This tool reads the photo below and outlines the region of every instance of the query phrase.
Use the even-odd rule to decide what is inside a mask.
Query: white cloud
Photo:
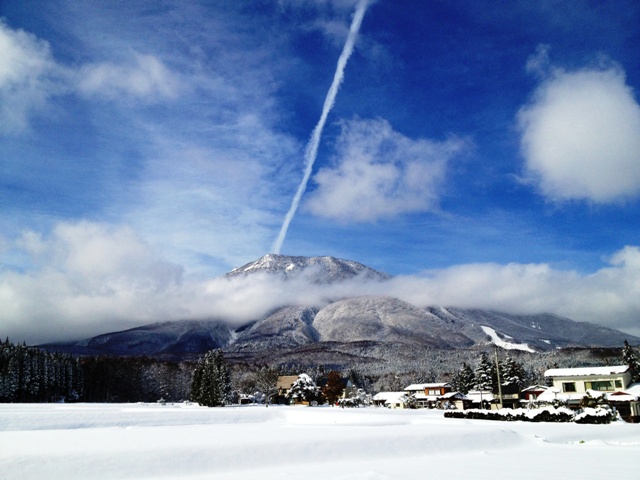
[[[41,110],[45,106],[49,97],[65,89],[62,81],[64,76],[62,70],[55,63],[48,43],[23,30],[12,30],[0,20],[0,133],[9,134],[23,132],[28,126],[29,116]]]
[[[84,95],[91,96],[105,97],[109,99],[116,99],[123,95],[139,99],[152,100],[163,98],[171,99],[176,97],[181,86],[176,74],[166,67],[162,61],[152,55],[145,55],[134,53],[133,58],[134,62],[130,65],[121,65],[109,63],[101,63],[82,66],[79,72],[79,89]]]
[[[613,255],[609,261],[609,265],[591,274],[581,274],[577,272],[556,270],[546,264],[476,264],[462,265],[431,272],[422,278],[410,277],[399,277],[392,282],[391,293],[420,306],[439,305],[474,308],[484,308],[514,313],[529,314],[546,312],[565,316],[578,321],[586,321],[626,331],[635,335],[640,335],[640,328],[637,320],[640,315],[640,247],[628,246]]]
[[[525,160],[527,176],[538,185],[542,194],[555,201],[575,200],[587,200],[599,203],[612,203],[640,195],[640,108],[631,89],[625,82],[624,72],[618,67],[612,66],[606,69],[587,69],[570,72],[558,69],[552,69],[535,93],[531,102],[519,110],[518,123],[522,133],[521,147]],[[542,76],[547,61],[547,49],[541,49],[529,63]]]
[[[182,269],[157,258],[149,246],[129,228],[86,222],[58,224],[47,238],[33,231],[24,232],[14,245],[15,250],[31,257],[31,268],[22,272],[0,269],[0,302],[3,306],[3,322],[0,329],[13,338],[17,336],[38,341],[53,338],[66,338],[100,331],[103,324],[130,325],[144,319],[151,321],[164,311],[170,315],[174,313],[168,300],[181,282]]]
[[[320,169],[313,179],[316,188],[307,199],[306,208],[316,215],[341,221],[369,222],[406,213],[437,210],[439,197],[446,175],[446,168],[450,159],[465,150],[466,142],[455,137],[441,143],[423,139],[413,140],[393,130],[387,121],[381,119],[373,120],[356,119],[343,123],[333,167]]]

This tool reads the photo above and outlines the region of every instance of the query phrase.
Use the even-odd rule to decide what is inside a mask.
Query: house
[[[490,409],[493,404],[497,402],[491,390],[485,390],[481,391],[469,391],[466,396],[470,404],[470,408],[486,409]]]
[[[280,404],[287,403],[286,397],[294,382],[298,380],[298,375],[287,375],[285,376],[279,376],[276,383],[277,392],[274,398],[273,402]]]
[[[498,397],[498,401],[495,408],[511,408],[515,409],[520,407],[520,396],[521,394],[519,385],[516,383],[509,383],[511,384],[501,385],[500,396]]]
[[[444,409],[447,410],[451,409],[464,410],[471,408],[471,400],[465,395],[460,392],[449,392],[439,397],[439,406]]]
[[[521,400],[528,403],[535,402],[542,393],[546,391],[550,387],[539,385],[534,385],[521,390]]]
[[[628,386],[626,390],[621,392],[619,391],[608,394],[608,403],[617,410],[620,415],[625,421],[633,423],[640,423],[640,383],[635,383]]]
[[[415,404],[417,408],[434,408],[440,397],[452,391],[452,385],[448,383],[426,383],[422,384],[413,384],[403,389],[407,396],[413,396],[415,399]]]
[[[383,406],[387,408],[396,409],[401,408],[399,409],[405,408],[405,403],[407,396],[405,392],[378,392],[373,398],[373,404],[376,406]]]
[[[607,395],[607,401],[611,407],[614,407],[621,417],[626,421],[633,423],[640,423],[640,399],[638,396],[626,391],[618,391]]]
[[[621,366],[586,367],[578,368],[573,368],[551,369],[546,371],[544,376],[552,379],[554,387],[563,394],[583,394],[590,390],[600,392],[609,392],[622,391],[631,384],[632,374],[628,366],[625,365]]]
[[[346,399],[351,397],[355,395],[358,391],[358,389],[349,378],[341,378],[343,389],[341,395],[338,397],[341,399]],[[325,378],[318,382],[318,386],[322,389],[327,385],[328,380]]]
[[[566,403],[570,408],[580,408],[586,395],[597,398],[615,408],[624,420],[640,424],[640,384],[631,385],[632,373],[627,365],[619,366],[588,367],[580,368],[552,369],[545,372],[545,377],[551,377],[554,385],[538,396],[537,400],[541,402],[552,403],[559,401]]]

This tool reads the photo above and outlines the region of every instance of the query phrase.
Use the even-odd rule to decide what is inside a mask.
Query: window
[[[612,391],[614,390],[613,386],[613,382],[609,380],[610,381],[599,381],[585,382],[585,386],[587,390],[588,389],[599,391]]]
[[[563,392],[567,393],[572,392],[576,392],[575,382],[565,382],[562,384],[563,388]]]
[[[615,380],[615,388],[623,388],[622,381],[620,380]]]

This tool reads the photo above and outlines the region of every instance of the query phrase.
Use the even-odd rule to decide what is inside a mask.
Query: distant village
[[[640,423],[640,382],[634,382],[634,370],[629,365],[549,369],[544,373],[551,385],[532,385],[522,389],[516,384],[504,384],[497,393],[492,390],[471,390],[466,393],[455,391],[449,382],[410,384],[402,391],[380,392],[372,396],[365,393],[347,379],[341,379],[341,391],[332,404],[340,407],[377,406],[391,409],[422,408],[465,411],[471,409],[490,410],[526,408],[531,409],[549,406],[561,406],[575,410],[591,407],[602,406],[608,407],[627,422]],[[277,382],[277,392],[274,397],[275,403],[287,403],[293,405],[313,405],[312,392],[314,388],[323,389],[315,384],[307,374],[279,376]]]

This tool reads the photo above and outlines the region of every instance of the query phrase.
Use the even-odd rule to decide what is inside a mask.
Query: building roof
[[[385,404],[392,403],[401,403],[406,396],[405,392],[378,392],[373,398],[374,401],[379,402],[384,402]]]
[[[449,392],[445,394],[438,398],[448,400],[452,399],[465,400],[469,400],[469,398],[465,395],[460,392]]]
[[[621,365],[617,366],[584,367],[576,368],[560,368],[547,370],[544,374],[545,377],[564,377],[587,376],[594,376],[617,375],[623,374],[629,370],[628,365]]]
[[[405,391],[412,391],[423,390],[431,388],[436,388],[451,387],[451,384],[447,383],[424,383],[422,384],[412,384],[405,388]]]
[[[615,392],[612,392],[607,395],[608,400],[616,402],[634,402],[638,401],[638,397],[629,393],[625,391],[619,391]]]
[[[279,376],[277,380],[277,388],[280,389],[290,389],[293,384],[299,377],[296,375],[289,375],[287,376]]]
[[[546,390],[550,387],[539,385],[532,385],[534,386],[530,386],[522,390],[523,394],[525,392],[529,392],[542,391]]]
[[[475,403],[479,403],[482,399],[483,402],[489,402],[493,401],[494,397],[493,393],[490,391],[469,391],[466,395],[467,398]]]
[[[640,382],[638,383],[634,383],[629,385],[624,391],[627,393],[640,397]]]

